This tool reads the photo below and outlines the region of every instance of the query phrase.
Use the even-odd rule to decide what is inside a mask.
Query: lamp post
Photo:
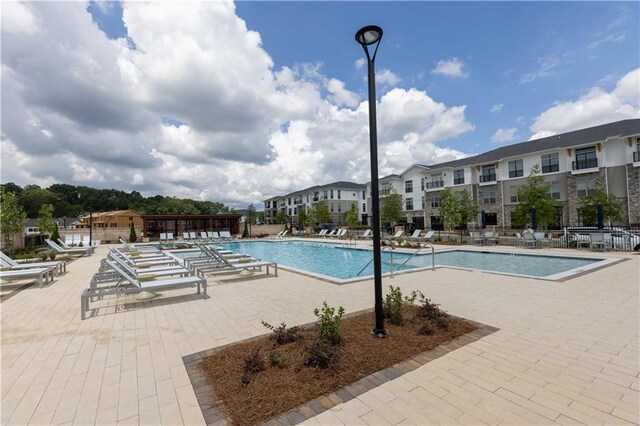
[[[368,64],[368,87],[369,109],[370,144],[371,179],[372,191],[372,201],[373,253],[374,275],[375,313],[376,323],[372,333],[375,337],[384,338],[388,334],[384,327],[384,322],[382,300],[381,244],[380,221],[380,208],[378,188],[377,130],[376,111],[375,77],[374,62],[383,33],[383,31],[379,26],[364,26],[356,32],[355,39],[364,49]],[[375,49],[371,55],[368,47],[375,44]]]

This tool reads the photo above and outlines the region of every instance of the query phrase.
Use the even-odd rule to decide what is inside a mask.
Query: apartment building
[[[517,203],[517,189],[524,184],[534,165],[538,165],[545,180],[550,186],[549,196],[560,202],[555,227],[583,225],[580,214],[581,198],[600,188],[615,196],[624,205],[625,219],[619,224],[640,224],[640,119],[629,119],[501,147],[472,157],[431,165],[414,164],[399,174],[392,174],[379,179],[380,200],[384,204],[384,197],[393,191],[403,196],[405,222],[421,229],[439,229],[442,225],[439,212],[441,191],[447,187],[460,194],[466,189],[485,213],[487,225],[502,228],[520,227],[526,224],[513,223],[512,213]],[[277,211],[283,209],[290,216],[295,216],[297,205],[313,205],[306,197],[334,201],[338,185],[345,194],[357,199],[363,223],[371,224],[371,183],[363,185],[346,182],[337,183],[315,187],[264,201],[267,220],[275,218]],[[335,223],[344,224],[344,205],[341,212],[336,212]],[[326,191],[334,189],[332,197]]]
[[[267,223],[275,223],[277,214],[281,212],[288,216],[294,224],[298,224],[298,212],[303,209],[313,208],[320,200],[325,202],[331,215],[333,223],[340,225],[346,224],[346,215],[352,204],[356,204],[361,218],[366,224],[367,209],[365,185],[349,182],[339,181],[330,184],[314,186],[287,194],[270,198],[264,201],[265,207],[265,219]]]

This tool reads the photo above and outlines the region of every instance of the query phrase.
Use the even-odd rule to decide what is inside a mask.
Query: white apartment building
[[[325,185],[318,185],[284,195],[273,197],[264,201],[265,205],[265,219],[267,223],[275,223],[275,219],[278,212],[282,212],[291,219],[294,224],[298,224],[298,212],[302,209],[313,208],[320,200],[325,202],[335,224],[342,225],[346,223],[346,215],[352,204],[356,204],[361,218],[366,223],[367,210],[365,185],[349,182],[340,181]]]
[[[551,188],[549,196],[560,202],[555,227],[583,225],[580,213],[581,198],[600,188],[613,195],[623,204],[626,217],[622,224],[640,224],[640,119],[629,119],[502,147],[471,157],[433,165],[414,164],[401,173],[389,175],[378,180],[381,202],[392,189],[403,197],[405,221],[420,229],[439,229],[442,225],[439,214],[440,192],[449,186],[455,192],[467,190],[485,213],[487,225],[503,229],[527,225],[512,223],[512,212],[517,202],[517,188],[525,183],[533,165],[538,164],[545,179]],[[336,211],[336,191],[340,187],[342,200],[358,201],[359,209],[363,222],[371,224],[371,183],[363,185],[346,182],[338,182],[315,187],[265,201],[266,221],[272,220],[279,209],[285,209],[288,215],[295,217],[297,205],[311,206],[317,200],[324,199],[334,203],[335,223],[343,225],[346,206],[341,206],[341,212]]]

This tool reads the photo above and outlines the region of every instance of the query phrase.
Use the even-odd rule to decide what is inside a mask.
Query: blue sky
[[[435,164],[534,138],[640,116],[640,2],[210,2],[2,2],[2,182],[48,185],[59,182],[219,201],[240,207],[309,186],[340,180],[363,182],[369,181],[368,114],[364,53],[353,37],[363,25],[378,24],[385,32],[376,62],[377,80],[379,173],[399,173],[414,163]]]

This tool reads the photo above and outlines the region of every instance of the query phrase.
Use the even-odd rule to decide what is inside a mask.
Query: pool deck
[[[640,253],[598,253],[594,256],[619,258],[625,261],[559,282],[443,268],[385,278],[382,284],[400,286],[405,293],[418,289],[450,313],[498,328],[497,332],[469,344],[304,422],[310,424],[640,424]],[[314,320],[313,310],[326,300],[331,306],[343,305],[349,313],[373,306],[372,280],[339,286],[281,269],[278,277],[261,275],[243,279],[209,277],[209,299],[200,299],[192,289],[168,290],[158,299],[133,304],[133,297],[109,297],[90,306],[99,308],[86,321],[80,321],[80,296],[108,249],[101,245],[93,256],[79,258],[68,265],[68,272],[47,288],[27,287],[1,302],[1,424],[201,424],[205,422],[181,357],[267,332],[260,320],[272,323],[303,324]],[[591,252],[560,249],[542,249],[537,252],[592,256]],[[3,295],[21,286],[3,285]],[[467,249],[495,250],[491,247],[463,246]]]

